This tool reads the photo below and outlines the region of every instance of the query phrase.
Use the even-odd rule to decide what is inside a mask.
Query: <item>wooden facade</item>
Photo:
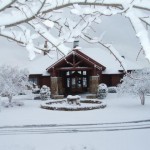
[[[99,76],[104,69],[105,71],[105,67],[99,63],[92,59],[87,56],[78,50],[74,50],[71,52],[65,57],[60,60],[48,68],[47,67],[47,71],[51,74],[51,85],[52,93],[57,94],[65,94],[63,95],[71,94],[75,94],[79,93],[88,92],[94,93],[94,92],[97,87],[99,80]],[[56,82],[52,84],[52,79],[53,81],[55,77]],[[95,84],[92,84],[92,82],[94,83],[95,81]],[[61,91],[59,90],[62,89]],[[59,84],[58,82],[59,80]]]
[[[50,82],[50,76],[42,76],[42,74],[33,74],[29,75],[29,81],[36,85],[38,85],[41,89],[42,85],[46,85],[46,86],[50,87],[51,83]]]
[[[120,83],[120,81],[123,77],[124,74],[122,73],[120,74],[102,74],[101,77],[100,83],[104,83],[108,86],[115,86]]]
[[[78,50],[72,50],[67,56],[62,58],[49,67],[47,68],[47,72],[51,75],[47,76],[42,76],[41,74],[37,75],[30,75],[30,80],[36,81],[34,82],[41,87],[42,85],[46,85],[50,87],[53,95],[65,95],[72,94],[72,95],[86,92],[95,93],[96,93],[97,87],[99,83],[104,83],[108,85],[109,86],[114,86],[118,84],[123,75],[122,73],[118,74],[102,74],[102,72],[107,68],[98,62],[97,62],[80,51]]]

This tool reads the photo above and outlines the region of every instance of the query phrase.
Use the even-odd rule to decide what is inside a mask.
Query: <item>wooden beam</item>
[[[60,67],[62,68],[58,68],[55,70],[66,71],[83,71],[92,70],[94,68],[90,67],[75,67],[77,68],[71,67]]]
[[[74,67],[78,67],[76,66],[78,65],[82,62],[84,61],[83,60],[76,62],[74,65]]]

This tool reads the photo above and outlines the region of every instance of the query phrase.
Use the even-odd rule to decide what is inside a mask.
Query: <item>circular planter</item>
[[[51,110],[69,111],[83,111],[97,109],[101,109],[106,107],[106,104],[102,104],[102,102],[98,100],[93,100],[89,99],[87,100],[81,100],[80,103],[82,105],[78,106],[80,105],[69,105],[66,100],[61,100],[55,101],[57,100],[47,102],[41,105],[41,108]]]

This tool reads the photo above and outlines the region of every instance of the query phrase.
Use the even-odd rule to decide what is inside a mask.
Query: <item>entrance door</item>
[[[72,94],[76,94],[81,93],[87,91],[87,78],[86,71],[69,71],[69,74],[67,76],[67,81],[66,79],[67,83],[67,93]]]

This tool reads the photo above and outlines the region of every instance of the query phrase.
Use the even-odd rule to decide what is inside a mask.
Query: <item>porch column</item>
[[[54,95],[62,95],[64,93],[64,89],[62,83],[62,78],[60,77],[51,77],[51,94]]]
[[[89,81],[89,91],[90,93],[95,94],[97,93],[97,89],[99,82],[99,76],[90,76]]]
[[[58,83],[58,93],[59,95],[63,95],[64,94],[64,90],[65,90],[63,86],[63,82],[62,77],[58,77],[58,81],[57,79]]]

